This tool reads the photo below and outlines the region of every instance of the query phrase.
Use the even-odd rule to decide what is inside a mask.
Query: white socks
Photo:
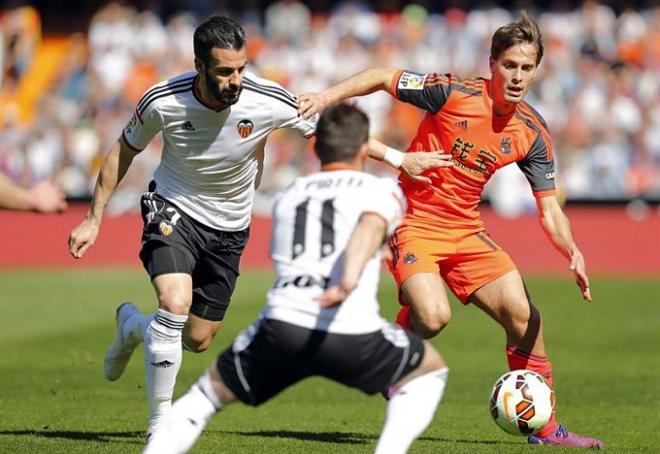
[[[223,407],[212,388],[208,370],[190,389],[186,394],[176,401],[168,415],[163,418],[154,434],[150,438],[143,454],[180,454],[188,452],[202,432],[204,428],[213,415]]]
[[[146,373],[146,387],[150,410],[149,419],[149,430],[153,429],[170,409],[176,378],[182,362],[182,332],[189,315],[176,315],[159,308],[144,332],[144,361]]]
[[[428,426],[432,420],[445,388],[449,368],[444,367],[413,379],[401,387],[390,397],[384,426],[376,448],[375,454],[405,454],[412,443]]]

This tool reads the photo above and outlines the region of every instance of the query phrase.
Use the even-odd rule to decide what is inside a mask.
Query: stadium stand
[[[102,156],[129,117],[139,94],[152,83],[192,67],[192,32],[198,20],[211,12],[209,2],[178,2],[176,8],[138,9],[127,2],[93,3],[100,6],[87,22],[87,30],[71,29],[67,35],[41,39],[39,14],[35,8],[22,7],[1,12],[3,76],[1,90],[0,171],[25,185],[46,177],[55,178],[72,198],[88,198]],[[660,7],[633,10],[588,0],[572,8],[534,11],[545,33],[546,51],[530,101],[545,117],[553,134],[560,187],[567,200],[660,200],[660,50]],[[497,7],[436,11],[397,2],[321,2],[327,9],[312,9],[301,1],[247,2],[233,11],[248,31],[253,69],[297,92],[322,88],[358,70],[373,65],[405,67],[419,71],[457,72],[462,75],[488,75],[488,39],[494,28],[512,19],[512,11]],[[257,213],[267,213],[272,193],[300,174],[308,173],[315,165],[307,143],[285,133],[273,136],[268,145],[268,166],[255,207]],[[420,113],[383,95],[357,100],[368,111],[379,138],[395,146],[405,147],[417,126]],[[513,167],[495,177],[486,192],[497,211],[511,217],[533,210],[533,199],[521,174]],[[138,158],[109,209],[116,214],[137,209],[138,195],[144,188],[158,160],[160,144],[156,141]],[[374,167],[377,173],[389,172],[385,167]]]

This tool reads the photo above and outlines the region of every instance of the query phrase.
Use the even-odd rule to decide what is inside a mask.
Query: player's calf
[[[385,424],[376,449],[376,454],[387,454],[405,453],[413,442],[428,426],[432,420],[445,388],[448,373],[448,369],[443,360],[434,348],[425,341],[425,356],[421,365],[397,384],[396,390],[390,395]]]
[[[213,364],[210,369],[191,387],[187,393],[175,402],[170,413],[164,419],[148,440],[148,444],[144,450],[145,454],[155,453],[160,454],[176,454],[188,452],[199,437],[210,419],[226,405],[235,401],[235,397],[222,381],[216,368]]]
[[[177,375],[182,361],[182,350],[181,333],[188,317],[184,315],[178,315],[159,309],[146,330],[144,341],[145,346],[144,353],[144,359],[146,374],[146,388],[150,406],[149,425],[148,432],[159,424],[163,416],[169,411]]]
[[[185,349],[195,353],[205,352],[212,343],[217,332],[221,326],[221,322],[219,321],[205,320],[191,314],[183,331],[182,341]]]

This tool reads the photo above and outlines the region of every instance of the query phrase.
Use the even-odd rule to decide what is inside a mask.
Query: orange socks
[[[507,346],[506,351],[508,363],[510,370],[523,369],[530,370],[539,374],[544,377],[549,386],[553,389],[552,365],[546,356],[535,355],[512,346]],[[541,429],[535,436],[544,437],[555,433],[558,426],[555,420],[555,414],[554,412],[548,424]],[[398,316],[397,323],[399,323]]]

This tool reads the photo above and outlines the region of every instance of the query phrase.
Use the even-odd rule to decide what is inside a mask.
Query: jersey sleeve
[[[387,237],[392,235],[401,221],[406,209],[406,203],[404,194],[398,184],[393,180],[386,178],[377,178],[377,182],[368,194],[369,200],[364,213],[374,213],[382,217],[387,222]]]
[[[156,102],[152,102],[143,109],[138,105],[132,117],[123,129],[122,134],[124,141],[132,148],[137,151],[142,151],[162,128],[163,123],[161,114],[158,110]]]
[[[435,73],[420,74],[405,70],[400,70],[395,74],[390,87],[390,91],[391,95],[404,102],[409,103],[434,114],[438,112],[444,105],[447,101],[452,91],[452,85],[455,81],[456,77],[451,74],[445,74],[443,75]]]
[[[516,163],[528,180],[536,197],[541,197],[554,194],[555,184],[555,177],[552,145],[543,133],[539,132],[527,155],[521,160]]]
[[[274,101],[276,129],[287,128],[295,130],[302,136],[306,138],[312,137],[315,133],[318,114],[307,120],[298,114],[296,98],[293,94],[281,87],[277,87],[277,90],[273,89],[271,92]],[[277,98],[273,97],[277,94]]]

